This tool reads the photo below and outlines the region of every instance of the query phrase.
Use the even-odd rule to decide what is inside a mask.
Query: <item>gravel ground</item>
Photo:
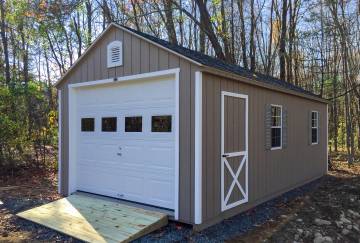
[[[248,211],[231,218],[198,233],[194,233],[188,225],[171,222],[167,226],[144,237],[135,242],[150,242],[154,241],[169,242],[259,242],[359,242],[360,236],[359,228],[360,222],[360,165],[353,168],[348,168],[342,163],[337,163],[334,170],[329,175],[287,193],[279,197],[258,206]],[[53,191],[57,191],[54,183],[56,175],[51,177],[41,176],[42,179],[25,183],[17,181],[18,188],[6,190],[0,189],[0,242],[44,241],[49,242],[80,242],[72,238],[61,234],[47,228],[16,217],[15,213],[61,198]],[[5,185],[12,185],[15,183],[9,183]],[[32,186],[22,186],[26,184]]]
[[[158,231],[148,235],[138,240],[137,242],[162,241],[166,242],[169,241],[182,241],[205,242],[221,242],[231,240],[236,240],[235,237],[255,228],[269,220],[278,217],[284,213],[283,205],[303,196],[316,188],[320,184],[322,180],[317,180],[302,187],[296,189],[284,194],[281,196],[258,206],[249,211],[244,212],[204,230],[198,233],[192,233],[190,228],[185,227],[179,230],[176,224],[173,223],[166,227]]]

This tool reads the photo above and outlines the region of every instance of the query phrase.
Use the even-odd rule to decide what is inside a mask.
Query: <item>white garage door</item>
[[[167,208],[174,209],[175,127],[175,81],[168,78],[143,81],[127,82],[102,86],[82,88],[76,92],[77,136],[76,190],[100,194]]]

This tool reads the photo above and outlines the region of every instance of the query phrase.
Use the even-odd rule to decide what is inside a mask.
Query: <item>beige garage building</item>
[[[111,24],[56,84],[59,94],[59,191],[65,195],[80,191],[107,196],[164,209],[175,220],[194,225],[198,230],[253,207],[280,194],[318,178],[327,173],[327,101],[298,87],[275,78],[250,72],[236,65],[230,65],[216,59],[116,24]]]

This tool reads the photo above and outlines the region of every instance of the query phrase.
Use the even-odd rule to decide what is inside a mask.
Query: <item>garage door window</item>
[[[125,132],[142,132],[142,117],[140,116],[136,116],[132,117],[125,117]]]
[[[154,132],[171,132],[172,122],[172,116],[170,115],[164,115],[162,116],[152,116],[152,127],[151,131]]]
[[[81,131],[84,132],[93,132],[95,128],[95,119],[93,118],[82,118],[81,121]]]
[[[105,132],[116,132],[117,130],[117,118],[115,117],[106,117],[102,118],[102,131]]]

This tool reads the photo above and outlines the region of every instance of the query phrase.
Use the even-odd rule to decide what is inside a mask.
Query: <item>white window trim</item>
[[[77,191],[76,164],[77,152],[76,143],[77,139],[76,130],[76,119],[72,119],[76,116],[76,97],[78,88],[95,86],[113,83],[128,82],[134,82],[155,77],[165,77],[169,76],[174,77],[175,87],[175,119],[174,123],[175,143],[175,150],[174,154],[175,166],[175,171],[174,175],[175,179],[174,198],[174,216],[175,220],[179,220],[179,187],[180,189],[179,172],[180,168],[179,161],[179,138],[180,140],[179,125],[180,106],[179,104],[180,98],[179,94],[180,90],[179,82],[180,76],[180,68],[176,68],[165,70],[152,72],[121,77],[108,79],[83,82],[74,84],[68,84],[68,90],[69,94],[68,101],[68,117],[69,127],[68,136],[69,141],[68,146],[69,152],[68,185],[68,194],[71,194]]]
[[[282,127],[283,123],[282,119],[283,119],[282,115],[283,109],[282,105],[271,104],[270,106],[273,107],[279,107],[280,109],[280,126],[272,126],[272,124],[270,128],[272,132],[272,128],[280,128],[280,146],[275,147],[271,147],[271,150],[278,150],[282,149],[282,135],[283,133],[282,129],[283,129]],[[272,112],[271,114],[271,120],[272,118]],[[272,140],[272,136],[271,134],[271,138]]]
[[[318,120],[319,116],[319,112],[315,110],[312,110],[311,113],[311,125],[310,123],[311,127],[311,145],[317,145],[319,142],[319,118]],[[317,141],[313,143],[312,140],[312,129],[313,129],[316,128],[317,132],[317,137],[316,135]],[[312,113],[316,113],[316,125],[314,128],[312,125]]]

